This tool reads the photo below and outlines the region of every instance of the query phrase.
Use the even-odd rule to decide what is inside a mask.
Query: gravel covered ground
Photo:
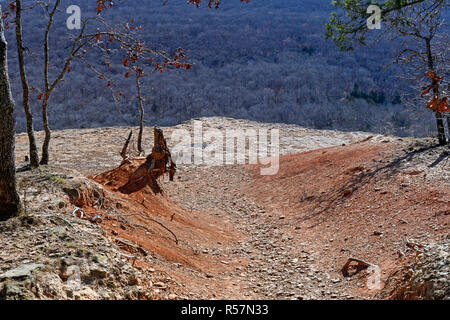
[[[450,167],[448,148],[435,146],[433,140],[390,137],[360,132],[342,132],[317,130],[282,124],[267,124],[227,118],[202,118],[204,132],[210,129],[280,130],[280,172],[274,176],[261,177],[258,165],[179,164],[175,182],[160,181],[165,195],[150,199],[158,209],[150,208],[147,214],[162,221],[180,236],[181,245],[175,246],[166,231],[150,223],[138,232],[131,224],[112,222],[106,219],[94,223],[73,214],[74,207],[62,185],[89,183],[87,176],[101,173],[117,167],[121,160],[119,153],[130,128],[124,127],[57,131],[52,136],[50,167],[19,174],[19,191],[27,206],[27,215],[0,224],[0,294],[0,298],[101,299],[178,299],[182,298],[257,299],[351,299],[444,297],[448,292],[449,277],[447,240],[450,206]],[[134,206],[131,198],[120,198],[105,179],[103,187],[110,189],[111,207],[91,203],[85,210],[93,215],[136,214],[127,210],[145,210],[144,199]],[[368,290],[366,270],[345,278],[340,269],[351,255],[382,267],[381,289]],[[423,295],[407,296],[399,288],[423,288],[427,278],[438,279],[435,286]],[[129,258],[130,252],[118,246],[116,240],[130,241],[128,247],[145,248],[149,255],[134,260]],[[194,124],[194,120],[175,127],[162,128],[171,149],[176,142],[170,138],[177,128],[192,132]],[[17,135],[17,163],[20,168],[27,152],[27,136]],[[80,273],[81,287],[75,290],[69,285],[73,270]],[[154,140],[151,128],[146,128],[144,149],[150,151]],[[198,151],[206,145],[190,141],[185,144]],[[423,253],[414,265],[418,250]],[[170,209],[177,213],[172,222]],[[38,142],[42,140],[42,133],[37,133]]]

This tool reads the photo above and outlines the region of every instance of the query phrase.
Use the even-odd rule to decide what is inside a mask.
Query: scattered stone
[[[44,267],[44,265],[40,264],[30,263],[32,264],[27,264],[23,265],[11,270],[7,271],[6,273],[0,274],[0,280],[5,279],[21,279],[26,278],[31,276],[34,271],[40,269]]]
[[[108,275],[108,271],[106,269],[99,267],[95,267],[90,270],[91,277],[92,276],[96,278],[106,278]]]
[[[7,282],[3,284],[0,284],[0,300],[33,300],[34,298],[34,294],[25,288],[17,284],[11,282]]]
[[[169,294],[168,299],[171,300],[175,300],[179,297],[177,295],[172,293],[173,294]]]
[[[165,284],[162,282],[158,282],[154,283],[154,286],[157,287],[161,289],[165,289],[167,288],[166,284]]]
[[[347,189],[343,191],[343,196],[347,197],[351,195],[352,195],[353,191],[354,190],[348,189]]]

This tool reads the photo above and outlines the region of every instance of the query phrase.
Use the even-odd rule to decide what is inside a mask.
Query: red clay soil
[[[449,231],[450,190],[440,188],[439,184],[432,185],[423,183],[424,178],[420,171],[410,172],[399,169],[398,164],[393,158],[392,151],[399,145],[391,144],[380,144],[358,143],[347,146],[334,147],[281,157],[279,174],[272,176],[260,176],[259,166],[248,166],[247,169],[252,173],[253,181],[243,189],[253,200],[264,205],[268,212],[278,214],[281,228],[287,233],[295,235],[293,241],[308,242],[319,255],[323,270],[335,271],[338,275],[349,257],[358,258],[379,266],[382,271],[381,279],[383,283],[411,259],[416,252],[407,247],[407,241],[425,243],[431,242],[438,239]],[[366,273],[362,273],[342,283],[357,297],[373,297],[377,294],[387,298],[390,292],[370,291],[365,285],[367,278]]]
[[[237,240],[241,237],[229,226],[211,216],[204,213],[188,211],[176,205],[165,195],[163,191],[154,186],[145,186],[139,191],[128,194],[121,193],[118,189],[126,184],[130,175],[145,160],[135,160],[124,164],[113,170],[89,178],[103,185],[108,191],[108,210],[104,210],[101,225],[125,254],[139,257],[135,264],[145,269],[150,268],[165,272],[176,279],[178,283],[190,284],[189,289],[202,295],[206,298],[212,298],[217,294],[223,296],[233,296],[233,292],[223,283],[217,283],[214,279],[223,272],[232,269],[232,263],[227,265],[209,255],[201,254],[198,248],[220,247],[229,244],[231,239]],[[169,264],[156,266],[143,259],[147,254],[159,261],[166,261],[182,267],[178,268]],[[100,210],[85,206],[84,211],[90,216],[94,216]],[[194,270],[205,275],[195,277],[186,272],[186,268]],[[209,292],[199,292],[207,289],[207,285],[214,289]]]
[[[241,186],[242,190],[249,198],[265,207],[266,214],[274,214],[280,230],[291,235],[294,243],[308,243],[311,250],[318,253],[319,263],[318,268],[342,278],[335,286],[360,298],[388,297],[391,286],[381,290],[368,290],[366,284],[367,274],[363,272],[344,279],[340,270],[349,257],[358,258],[379,266],[382,271],[382,285],[414,256],[416,252],[407,246],[408,241],[424,244],[438,239],[449,230],[450,218],[447,211],[450,207],[450,190],[423,183],[424,176],[421,172],[409,172],[401,169],[392,154],[397,144],[356,143],[351,145],[334,147],[281,157],[279,174],[272,176],[261,176],[259,166],[243,166],[252,175],[252,181]],[[183,265],[180,269],[170,264],[158,264],[156,268],[167,273],[199,297],[206,299],[217,297],[232,299],[237,297],[242,298],[242,288],[232,282],[232,272],[238,266],[245,266],[247,261],[232,259],[223,263],[224,258],[202,253],[203,249],[222,247],[227,248],[236,246],[236,241],[245,237],[237,232],[234,226],[224,222],[225,218],[214,217],[211,213],[189,211],[178,206],[161,191],[147,185],[137,192],[125,194],[117,190],[126,184],[130,175],[144,160],[134,160],[111,171],[90,178],[103,185],[107,191],[108,202],[103,209],[84,208],[89,215],[103,214],[101,225],[126,254],[140,256],[136,263],[143,268],[155,268],[151,261],[167,261]],[[145,259],[145,255],[159,258],[154,260]],[[200,272],[194,276],[189,269]]]

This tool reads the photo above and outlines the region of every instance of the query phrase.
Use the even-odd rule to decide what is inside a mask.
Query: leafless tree
[[[430,3],[425,2],[417,5],[408,7],[401,11],[397,11],[393,20],[391,34],[391,40],[397,43],[399,50],[396,56],[395,62],[403,64],[406,68],[405,77],[409,79],[414,85],[415,91],[410,96],[409,101],[413,103],[421,103],[426,104],[423,98],[417,99],[421,90],[427,85],[424,81],[426,81],[425,73],[430,71],[438,75],[445,76],[448,72],[449,51],[448,46],[449,37],[447,33],[442,32],[449,26],[445,24],[444,12],[445,2],[430,5]],[[443,120],[444,116],[441,112],[434,112],[436,120],[439,144],[444,145],[446,142],[445,129]],[[437,87],[433,89],[433,94],[437,96],[441,95]],[[450,126],[450,120],[446,119]]]
[[[14,112],[15,104],[11,92],[8,72],[7,49],[7,44],[4,33],[3,21],[0,21],[0,220],[4,220],[16,215],[20,212],[20,200],[16,188],[15,165],[14,147],[15,145],[15,123]],[[1,4],[0,6],[0,17],[2,13]]]
[[[29,141],[29,145],[30,163],[31,167],[39,167],[39,157],[38,152],[33,126],[33,117],[30,108],[30,104],[29,100],[30,96],[30,90],[26,74],[24,52],[25,50],[22,35],[22,0],[15,0],[15,14],[16,12],[14,23],[15,23],[16,43],[18,58],[18,62],[21,82],[22,88],[22,101],[25,113],[26,120],[27,124],[27,132]]]

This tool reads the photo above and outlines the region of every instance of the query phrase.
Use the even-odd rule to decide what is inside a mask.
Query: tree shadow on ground
[[[449,159],[450,153],[449,151],[443,151],[439,156],[433,163],[428,166],[430,168],[432,168],[436,166],[445,160],[444,165],[446,165]]]
[[[392,177],[402,172],[402,163],[412,162],[415,158],[428,151],[437,149],[442,147],[438,144],[434,144],[421,147],[419,149],[407,152],[404,155],[395,157],[386,163],[377,167],[373,170],[364,171],[359,169],[356,173],[352,171],[350,179],[339,188],[330,193],[316,197],[318,204],[312,210],[313,212],[301,218],[301,222],[309,220],[316,217],[319,217],[325,213],[330,211],[333,207],[351,197],[354,192],[365,186],[378,180],[383,180],[387,177]],[[448,161],[450,153],[447,151],[443,151],[432,163],[427,166],[430,168],[435,167],[444,161],[444,165]],[[311,228],[316,226],[325,221],[326,217],[325,215],[321,220],[314,224]],[[344,172],[341,174],[350,174]]]

